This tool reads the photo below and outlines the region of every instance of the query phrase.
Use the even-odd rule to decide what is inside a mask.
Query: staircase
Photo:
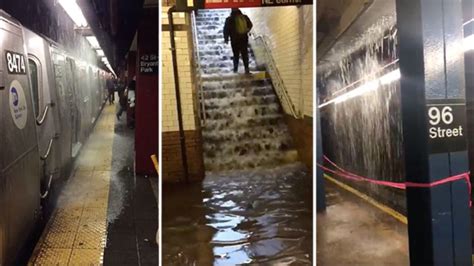
[[[202,129],[204,157],[206,171],[219,171],[238,170],[262,167],[266,168],[296,161],[297,156],[286,125],[283,119],[283,112],[270,80],[264,72],[259,72],[251,49],[249,49],[249,64],[252,75],[244,75],[242,59],[239,63],[239,73],[233,73],[232,53],[231,46],[224,43],[223,30],[226,17],[230,15],[230,10],[200,10],[196,18],[197,47],[200,59],[202,99],[204,106],[205,122]]]

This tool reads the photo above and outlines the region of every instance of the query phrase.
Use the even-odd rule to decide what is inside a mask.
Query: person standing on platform
[[[125,111],[127,108],[127,95],[125,87],[125,82],[119,79],[117,87],[117,91],[119,99],[119,109],[116,115],[118,120],[120,120],[120,118],[124,110]]]
[[[237,73],[238,70],[239,58],[241,54],[244,65],[246,74],[250,74],[249,68],[248,45],[248,35],[253,25],[248,16],[244,15],[238,8],[232,8],[231,14],[226,20],[224,28],[224,40],[227,45],[230,37],[231,44],[233,53],[233,72]]]
[[[108,92],[108,97],[109,105],[112,105],[114,103],[115,85],[112,77],[110,77],[106,82],[106,84]]]
[[[127,122],[128,127],[133,129],[135,125],[135,98],[136,80],[136,76],[134,76],[132,80],[129,83],[127,91],[128,102],[129,106],[128,111],[129,114],[128,115],[129,120]]]

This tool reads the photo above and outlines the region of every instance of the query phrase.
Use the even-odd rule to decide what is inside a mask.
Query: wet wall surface
[[[310,265],[312,260],[312,177],[301,164],[293,164],[270,170],[259,170],[222,174],[208,175],[202,183],[167,185],[163,187],[163,265],[235,265],[249,263],[276,265],[277,264]]]
[[[151,184],[149,179],[143,176],[134,176],[134,131],[126,127],[126,118],[122,116],[122,120],[115,123],[115,135],[113,145],[112,170],[110,185],[108,209],[107,218],[108,222],[107,245],[104,252],[104,265],[158,265],[158,247],[155,240],[158,226],[158,219],[157,198],[154,196]]]
[[[401,107],[398,81],[391,85],[383,86],[372,92],[361,95],[343,102],[326,107],[321,113],[323,150],[325,155],[339,166],[352,173],[373,179],[404,183],[405,175],[403,153],[403,141],[401,121]],[[398,189],[390,188],[365,182],[358,182],[350,181],[344,178],[339,179],[361,190],[380,201],[405,214],[405,191]]]

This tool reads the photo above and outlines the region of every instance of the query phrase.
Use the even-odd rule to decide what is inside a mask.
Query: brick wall
[[[162,139],[163,143],[162,148],[162,178],[164,182],[176,182],[184,180],[184,172],[182,164],[181,149],[178,131],[173,131],[171,132],[162,132]],[[189,177],[190,181],[198,181],[204,179],[204,166],[202,156],[202,141],[200,132],[193,130],[189,131],[185,131],[186,149]]]
[[[288,126],[289,130],[294,142],[296,150],[298,151],[299,159],[311,170],[313,166],[313,133],[312,118],[307,116],[302,119],[296,119],[289,115],[285,115],[285,121]]]
[[[242,9],[243,13],[248,14],[254,25],[254,33],[268,37],[270,48],[280,74],[288,91],[292,101],[295,106],[300,113],[312,117],[313,77],[313,67],[312,63],[313,51],[313,25],[312,6],[291,7],[251,8]]]
[[[175,29],[175,37],[179,79],[184,131],[185,129],[186,148],[188,159],[188,169],[191,180],[202,180],[204,177],[204,170],[202,150],[202,143],[196,109],[197,104],[195,96],[196,92],[192,61],[192,34],[190,30],[189,18],[183,13],[175,13],[173,17]],[[184,179],[179,138],[179,132],[176,102],[175,86],[172,61],[172,57],[170,49],[170,35],[167,10],[168,12],[169,7],[162,7],[162,22],[163,28],[161,41],[162,41],[162,108],[162,176],[164,182],[176,182]]]

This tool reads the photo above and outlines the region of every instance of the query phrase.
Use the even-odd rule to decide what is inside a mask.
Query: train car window
[[[39,84],[38,71],[38,67],[37,63],[33,60],[32,59],[28,59],[30,74],[31,83],[31,87],[34,104],[35,116],[39,116]]]

